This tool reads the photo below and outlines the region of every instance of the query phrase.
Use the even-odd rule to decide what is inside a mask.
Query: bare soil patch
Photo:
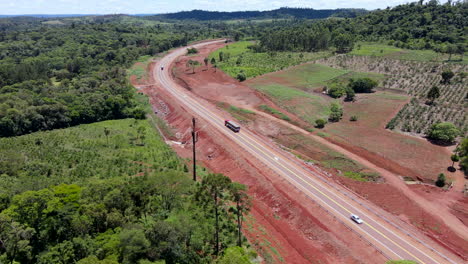
[[[266,167],[256,162],[254,157],[247,155],[238,155],[244,152],[234,144],[229,144],[229,140],[225,139],[223,135],[208,127],[201,121],[199,126],[204,128],[199,132],[198,156],[200,162],[211,170],[229,176],[232,180],[240,182],[249,186],[249,193],[254,199],[252,214],[255,220],[250,229],[245,227],[248,239],[263,256],[267,256],[269,263],[364,263],[372,263],[385,261],[384,257],[354,234],[349,232],[343,225],[328,214],[291,185],[285,182],[278,176]],[[149,95],[152,103],[162,100],[169,106],[170,112],[165,118],[175,133],[165,136],[169,139],[186,143],[179,145],[173,145],[177,153],[184,158],[190,158],[191,154],[190,135],[189,137],[191,115],[181,108],[166,94],[160,90],[156,93],[154,87],[141,90]],[[320,220],[316,217],[320,214]]]

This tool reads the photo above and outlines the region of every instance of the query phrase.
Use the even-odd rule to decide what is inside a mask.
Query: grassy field
[[[117,177],[134,176],[149,170],[158,171],[175,169],[182,170],[184,165],[172,150],[155,131],[153,126],[146,120],[124,119],[107,121],[50,131],[33,133],[25,136],[0,139],[0,192],[12,192],[16,193],[28,190],[35,190],[62,183],[68,184],[77,183],[82,183],[91,178],[103,179]],[[104,133],[109,132],[108,136]]]
[[[275,78],[280,78],[284,80],[291,85],[295,87],[306,88],[315,88],[321,86],[325,86],[327,82],[338,77],[350,72],[347,70],[337,69],[329,67],[324,65],[316,64],[305,64],[297,67],[292,68],[282,72],[275,74]]]
[[[350,78],[369,77],[380,81],[386,77],[383,74],[354,72],[346,70],[342,70],[318,64],[305,64],[280,72],[258,77],[254,79],[247,81],[247,84],[265,94],[274,101],[277,105],[312,125],[315,125],[315,120],[319,118],[327,119],[330,113],[329,105],[335,100],[328,96],[313,91],[317,88],[325,86],[333,82],[340,82],[347,83]]]
[[[334,100],[328,97],[309,93],[292,87],[285,86],[278,84],[248,84],[265,94],[275,102],[279,106],[287,111],[296,115],[310,124],[315,126],[315,120],[318,118],[327,118],[330,113],[329,106],[330,102]]]
[[[229,45],[217,50],[210,54],[209,58],[215,58],[219,67],[230,76],[235,77],[242,71],[246,74],[247,78],[255,77],[267,73],[276,71],[305,62],[330,56],[330,52],[301,53],[295,52],[287,52],[255,53],[248,49],[248,46],[253,45],[255,42],[247,41],[241,41]],[[229,57],[229,58],[219,63],[219,53],[221,52]]]
[[[413,50],[398,48],[394,46],[378,43],[361,42],[357,44],[353,50],[349,55],[370,56],[376,56],[404,60],[411,60],[425,62],[433,61],[434,62],[440,62],[449,60],[449,54],[444,54],[438,53],[432,50]],[[460,59],[460,55],[452,55],[452,60],[464,63],[468,63],[467,55],[463,57],[463,61],[457,61]]]
[[[127,74],[129,77],[132,76],[136,76],[137,80],[140,80],[146,77],[146,70],[148,65],[153,57],[148,55],[144,56],[141,56],[135,63],[132,67],[127,70]]]

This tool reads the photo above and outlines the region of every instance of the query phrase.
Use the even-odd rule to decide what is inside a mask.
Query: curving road
[[[328,185],[317,179],[313,173],[302,168],[276,149],[270,146],[248,130],[242,129],[240,133],[234,133],[224,126],[224,120],[222,113],[211,107],[205,105],[185,89],[176,83],[172,78],[169,66],[173,63],[176,58],[186,53],[186,47],[175,50],[160,60],[154,69],[155,80],[185,107],[207,122],[245,150],[253,155],[260,161],[307,195],[311,199],[316,202],[372,244],[390,259],[404,259],[413,260],[419,263],[456,263],[440,253],[419,243],[385,222],[376,215],[371,213],[363,207],[348,197],[332,189]],[[359,225],[352,222],[349,218],[351,214],[357,214],[363,219],[364,223]],[[223,41],[219,40],[196,44],[191,46],[197,47]],[[160,69],[164,65],[164,70]]]

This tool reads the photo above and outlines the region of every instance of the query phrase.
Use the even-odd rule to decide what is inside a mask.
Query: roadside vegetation
[[[134,76],[138,80],[146,79],[147,77],[147,68],[153,57],[149,55],[145,55],[138,58],[135,64],[132,65],[127,71],[127,76],[129,77]]]
[[[305,62],[325,57],[330,56],[331,52],[267,52],[257,51],[253,48],[248,47],[255,47],[255,43],[250,41],[242,41],[230,44],[210,54],[209,57],[213,64],[213,59],[214,57],[216,66],[234,78],[237,78],[240,73],[244,73],[247,79],[267,73],[285,69],[285,68]]]

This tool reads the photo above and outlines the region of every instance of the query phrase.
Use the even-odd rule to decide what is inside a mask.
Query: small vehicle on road
[[[229,128],[233,131],[237,133],[238,132],[240,131],[240,126],[234,122],[229,120],[225,120],[225,126]]]
[[[362,224],[363,222],[363,220],[358,216],[353,214],[350,216],[351,220],[352,220],[358,224]]]

